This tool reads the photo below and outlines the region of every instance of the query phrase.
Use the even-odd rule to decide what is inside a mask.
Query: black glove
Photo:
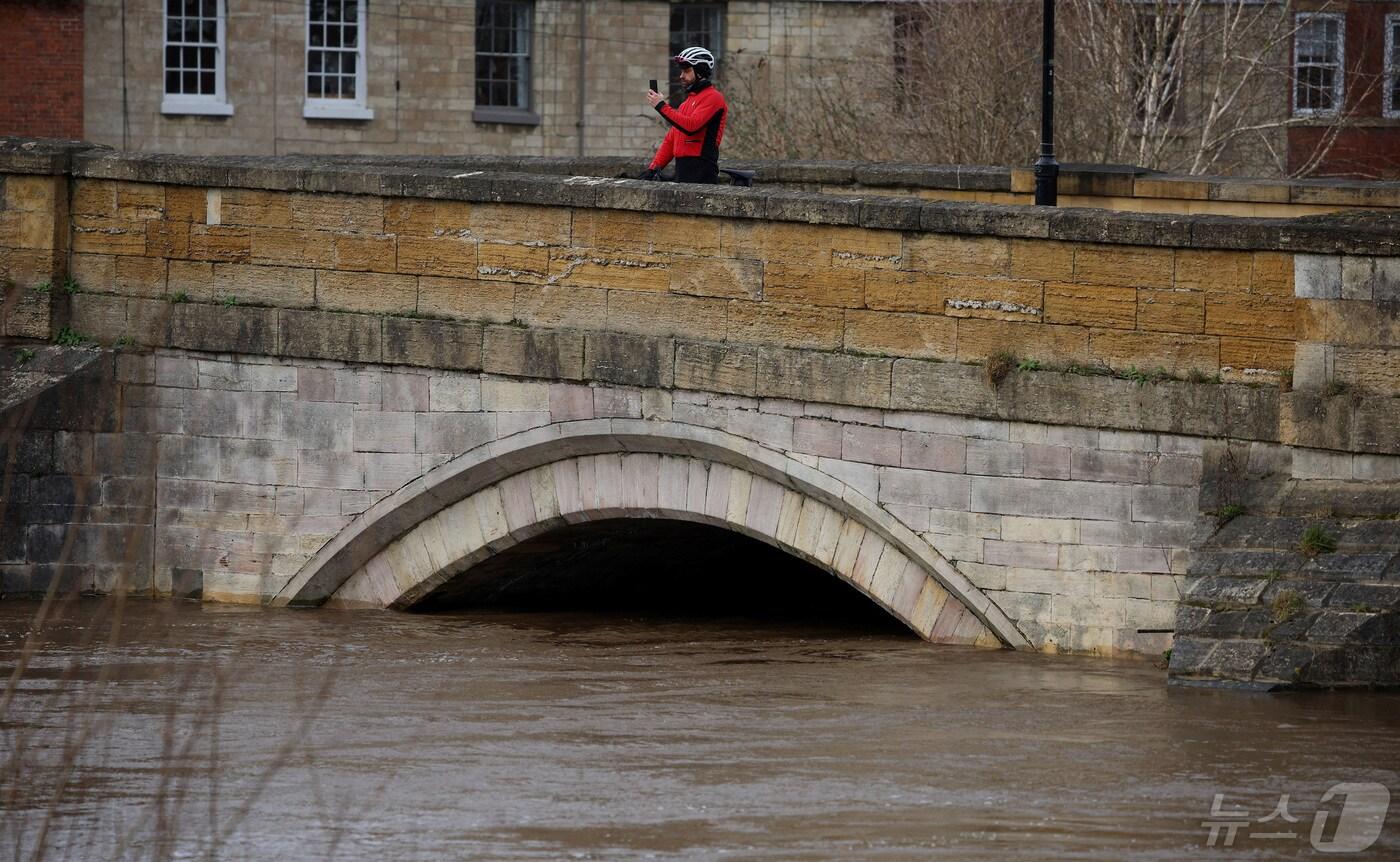
[[[660,172],[658,169],[648,168],[641,173],[638,177],[638,179],[645,180],[655,180],[660,176]]]

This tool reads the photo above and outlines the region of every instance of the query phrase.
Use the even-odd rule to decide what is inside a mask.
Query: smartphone
[[[659,92],[657,79],[649,79],[649,86],[650,90]]]

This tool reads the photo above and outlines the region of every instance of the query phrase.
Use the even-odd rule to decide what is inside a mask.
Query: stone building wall
[[[475,7],[472,0],[375,1],[368,6],[368,106],[375,114],[371,120],[303,119],[305,31],[304,4],[293,0],[250,0],[231,5],[227,28],[227,89],[234,114],[228,118],[161,114],[162,15],[156,3],[128,6],[125,17],[126,45],[122,51],[122,4],[114,0],[91,0],[87,4],[85,135],[91,141],[132,150],[202,154],[372,153],[394,154],[617,155],[643,160],[655,149],[666,129],[644,99],[648,79],[667,79],[670,4],[653,0],[591,0],[586,4],[584,80],[580,81],[579,3],[568,0],[539,0],[535,3],[532,104],[541,121],[536,126],[474,121]],[[735,2],[727,5],[725,46],[738,73],[751,74],[751,58],[763,60],[764,92],[800,98],[804,81],[788,80],[789,55],[845,57],[887,43],[888,19],[879,6],[844,2]],[[580,90],[583,94],[584,144],[579,144]],[[723,88],[731,59],[724,57],[719,79]]]

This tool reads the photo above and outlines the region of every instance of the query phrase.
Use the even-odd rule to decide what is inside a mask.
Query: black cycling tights
[[[675,162],[676,167],[675,182],[714,184],[718,182],[718,169],[715,163],[701,157],[676,157]]]

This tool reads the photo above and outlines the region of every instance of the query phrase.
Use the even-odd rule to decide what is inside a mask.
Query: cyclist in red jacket
[[[716,183],[718,175],[718,154],[727,118],[727,105],[723,96],[709,80],[714,70],[715,60],[711,52],[702,47],[689,47],[673,58],[680,68],[680,77],[688,95],[678,108],[669,107],[660,93],[649,89],[647,95],[649,102],[671,126],[643,178],[655,180],[661,169],[674,159],[676,163],[676,180],[680,182]]]

